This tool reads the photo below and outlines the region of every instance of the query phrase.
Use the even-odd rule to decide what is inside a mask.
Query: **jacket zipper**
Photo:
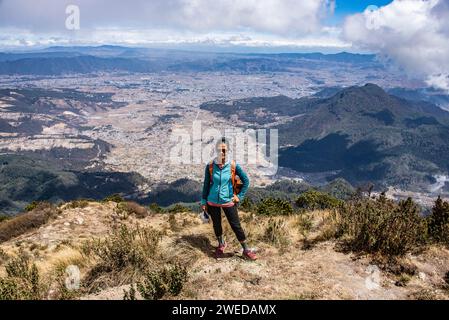
[[[220,169],[220,178],[219,189],[217,195],[217,205],[219,202],[219,200],[221,188],[221,181],[222,169]]]

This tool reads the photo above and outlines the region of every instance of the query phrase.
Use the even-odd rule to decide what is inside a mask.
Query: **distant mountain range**
[[[279,162],[280,166],[292,168],[297,171],[310,173],[329,172],[329,179],[341,177],[356,185],[368,182],[374,182],[378,188],[394,185],[413,190],[426,190],[430,184],[434,183],[436,174],[446,174],[449,170],[449,113],[428,102],[406,100],[389,94],[375,84],[368,84],[361,87],[352,87],[331,93],[325,98],[318,96],[296,99],[280,96],[274,97],[237,100],[230,105],[223,102],[212,102],[203,104],[200,108],[218,113],[230,119],[238,119],[261,126],[274,127],[279,130],[281,148]],[[288,117],[284,123],[273,125],[280,117]]]
[[[353,54],[344,52],[336,54],[308,53],[268,54],[246,54],[193,52],[142,48],[132,48],[116,46],[88,47],[53,47],[34,52],[24,52],[0,53],[0,74],[11,75],[39,75],[85,74],[99,72],[132,72],[143,73],[161,71],[191,71],[195,72],[218,71],[263,72],[278,72],[289,71],[302,67],[313,68],[314,63],[318,65],[325,63],[340,63],[357,64],[382,67],[376,60],[374,55]]]
[[[157,70],[153,64],[145,61],[136,59],[114,58],[103,58],[92,56],[56,56],[51,58],[45,57],[39,57],[27,58],[15,60],[11,60],[0,62],[0,74],[36,75],[50,75],[73,74],[82,74],[98,72],[124,71],[131,72],[152,72]]]

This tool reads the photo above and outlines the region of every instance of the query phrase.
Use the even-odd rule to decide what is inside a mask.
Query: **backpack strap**
[[[233,192],[235,196],[236,194],[236,164],[235,160],[232,160],[231,165],[231,179],[233,188]]]
[[[210,184],[212,184],[213,178],[213,161],[210,161],[209,166],[210,182]]]

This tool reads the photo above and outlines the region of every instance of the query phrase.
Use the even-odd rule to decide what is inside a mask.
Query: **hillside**
[[[440,174],[446,175],[448,171],[449,155],[449,113],[428,102],[412,101],[396,97],[387,93],[377,85],[367,84],[360,87],[355,86],[339,90],[334,88],[328,93],[319,94],[315,96],[297,99],[279,96],[275,97],[246,99],[229,102],[211,102],[201,105],[202,109],[214,112],[230,119],[237,119],[249,124],[278,129],[281,148],[279,158],[279,165],[304,173],[328,173],[329,179],[341,177],[356,185],[368,182],[374,182],[377,188],[395,186],[410,190],[427,192],[431,184],[435,183],[435,175]],[[449,186],[442,188],[447,191]]]
[[[101,203],[93,202],[73,202],[60,206],[51,217],[41,226],[0,244],[0,288],[5,275],[4,267],[17,255],[25,256],[37,265],[41,282],[47,281],[47,288],[39,298],[50,299],[123,299],[125,290],[129,295],[130,286],[139,268],[140,254],[138,243],[150,251],[154,261],[151,270],[172,265],[183,265],[189,274],[177,298],[185,299],[449,299],[449,292],[445,288],[444,279],[449,263],[449,250],[439,246],[432,246],[406,255],[395,268],[383,266],[381,260],[373,260],[373,256],[342,251],[334,240],[323,238],[329,216],[329,211],[315,211],[308,213],[311,223],[310,232],[305,233],[299,216],[271,218],[242,212],[243,224],[252,239],[251,245],[258,251],[259,260],[251,262],[242,259],[239,247],[226,224],[225,233],[230,244],[226,257],[217,260],[213,255],[215,242],[210,225],[202,223],[196,214],[185,212],[173,214],[157,214],[135,206],[132,211],[121,210],[122,206],[114,202]],[[67,277],[64,272],[69,264],[81,270],[81,289],[73,292],[63,289]],[[279,224],[283,233],[271,233],[272,237],[267,237],[267,231]],[[155,232],[160,232],[160,241],[153,243]],[[136,235],[132,232],[138,225],[140,230]],[[92,242],[91,239],[103,239],[104,242]],[[109,266],[102,264],[112,258]],[[96,244],[104,249],[97,252]],[[136,263],[130,270],[126,265]],[[139,242],[143,234],[146,241]]]
[[[126,194],[139,193],[139,187],[144,181],[142,177],[135,173],[105,172],[63,168],[64,163],[49,160],[47,156],[0,155],[0,196],[0,209],[1,215],[13,215],[24,209],[26,205],[33,201],[40,201],[47,200],[56,203],[81,198],[102,199],[111,194],[118,193]],[[78,153],[73,151],[70,155],[74,165]],[[59,150],[52,150],[53,156],[57,157]],[[84,161],[83,156],[87,153],[80,153],[80,162]],[[67,150],[61,150],[62,154]]]

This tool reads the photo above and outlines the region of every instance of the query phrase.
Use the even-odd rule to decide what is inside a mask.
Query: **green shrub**
[[[449,245],[449,203],[441,199],[439,196],[432,209],[432,214],[428,218],[428,229],[429,235],[431,239],[437,242],[441,242]]]
[[[179,295],[187,279],[188,275],[186,268],[178,264],[174,264],[167,267],[163,267],[162,269],[148,271],[142,282],[137,283],[137,288],[144,299],[149,300],[158,300],[162,298],[167,294],[174,296]]]
[[[333,209],[338,207],[344,203],[340,200],[326,193],[311,189],[307,191],[300,195],[296,201],[296,205],[300,208],[309,210],[326,209]]]
[[[170,213],[175,213],[190,212],[191,210],[191,209],[181,204],[175,204],[167,209],[167,212]]]
[[[0,223],[7,220],[11,218],[10,216],[6,215],[1,215],[0,213]]]
[[[51,205],[47,202],[45,201],[33,201],[27,205],[24,210],[27,212],[31,211],[38,207]]]
[[[113,202],[120,203],[124,201],[125,201],[121,195],[119,194],[115,194],[108,196],[103,199],[102,202]]]
[[[67,208],[75,209],[76,208],[84,208],[88,206],[89,205],[89,201],[85,199],[77,199],[79,200],[74,200],[70,202],[67,204]]]
[[[396,203],[382,195],[382,196],[375,200],[371,199],[361,199],[348,202],[339,209],[336,216],[337,230],[337,236],[345,236],[345,241],[349,248],[356,251],[363,251],[373,253],[377,252],[385,255],[394,256],[401,256],[421,245],[426,241],[426,227],[425,220],[421,217],[419,207],[413,202],[411,198]]]
[[[39,300],[44,298],[45,288],[41,282],[38,270],[35,264],[31,264],[29,258],[22,254],[20,256],[10,261],[5,267],[6,273],[6,277],[0,278],[0,300]]]
[[[150,212],[155,213],[161,213],[165,210],[164,209],[160,207],[157,203],[151,203],[149,206],[149,208]]]
[[[260,202],[257,208],[257,213],[261,215],[267,215],[271,216],[278,215],[288,215],[293,214],[293,210],[292,205],[288,201],[276,198],[277,199],[270,198],[266,198]]]
[[[348,200],[354,197],[356,191],[351,184],[344,179],[342,178],[337,178],[326,185],[320,188],[320,191],[324,192],[338,199],[343,200]]]
[[[247,197],[245,197],[243,201],[239,204],[239,206],[242,211],[249,212],[253,212],[256,208],[254,202]]]
[[[113,270],[118,271],[122,270],[128,267],[144,269],[147,265],[147,261],[153,258],[158,252],[161,235],[158,231],[150,227],[130,229],[126,225],[122,225],[114,230],[110,236],[103,240],[96,240],[86,243],[83,247],[83,253],[87,255],[94,256],[98,259],[100,264]]]

